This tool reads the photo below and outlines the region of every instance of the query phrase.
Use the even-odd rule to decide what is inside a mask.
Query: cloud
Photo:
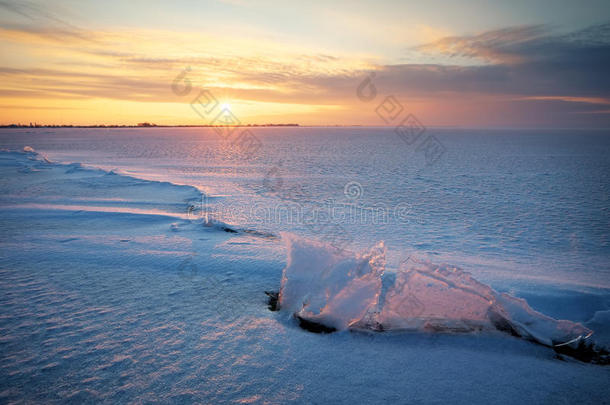
[[[610,95],[610,77],[607,73],[610,69],[610,24],[603,24],[570,34],[554,35],[541,26],[507,28],[464,37],[450,37],[419,47],[427,52],[433,50],[449,57],[471,57],[486,61],[476,65],[421,65],[409,64],[385,66],[380,68],[379,80],[388,88],[392,88],[399,92],[407,92],[419,94],[441,92],[477,93],[524,96],[598,97],[607,99]]]
[[[455,57],[476,58],[486,62],[495,63],[513,63],[522,61],[522,56],[520,53],[520,48],[523,44],[541,39],[548,31],[544,25],[534,25],[530,26],[510,27],[481,33],[476,35],[466,36],[449,36],[430,43],[414,47],[418,51],[444,54],[451,57]]]
[[[86,30],[80,28],[70,23],[56,13],[52,12],[46,7],[31,1],[22,0],[20,1],[10,1],[0,0],[0,9],[3,9],[19,18],[20,16],[23,22],[15,22],[13,17],[8,21],[2,21],[2,28],[6,30],[10,30],[47,36],[51,35],[58,38],[69,37],[90,40],[89,36]],[[61,10],[63,14],[67,14],[67,10]],[[54,6],[55,9],[60,9],[59,6]]]
[[[376,73],[374,82],[382,95],[394,95],[404,101],[426,105],[431,112],[435,105],[445,110],[469,110],[473,121],[482,106],[495,105],[498,120],[504,115],[525,122],[535,122],[539,119],[568,120],[573,114],[602,116],[596,122],[610,122],[607,112],[610,93],[610,23],[567,34],[556,34],[543,25],[511,27],[465,36],[450,36],[414,48],[416,52],[440,55],[446,63],[413,64],[384,64],[354,56],[311,52],[269,43],[257,44],[247,38],[221,38],[199,33],[173,33],[153,30],[100,32],[82,29],[63,22],[39,9],[0,1],[0,7],[28,18],[45,21],[44,25],[11,22],[0,27],[1,40],[6,43],[25,45],[29,53],[38,57],[40,63],[23,67],[13,63],[0,67],[0,97],[24,99],[78,99],[97,98],[155,103],[191,101],[175,96],[170,89],[171,80],[186,66],[192,67],[190,77],[195,87],[205,87],[225,98],[263,103],[284,103],[298,105],[362,107],[354,94],[359,83],[371,70]],[[546,112],[535,120],[530,114]],[[469,102],[472,108],[460,106]],[[468,64],[460,63],[465,59],[471,60]],[[459,114],[446,112],[447,117]]]

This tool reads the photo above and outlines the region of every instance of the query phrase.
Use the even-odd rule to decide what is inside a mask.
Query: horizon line
[[[55,128],[220,128],[227,127],[246,128],[259,127],[257,128],[273,127],[314,128],[318,127],[337,128],[351,128],[355,127],[366,128],[396,128],[396,125],[344,124],[313,124],[285,123],[247,124],[225,125],[197,124],[157,124],[145,122],[136,124],[39,124],[35,123],[25,124],[0,124],[0,128],[5,129]],[[425,129],[465,129],[482,130],[486,129],[501,130],[594,130],[599,131],[610,130],[610,127],[558,127],[536,126],[471,126],[449,125],[428,125]]]

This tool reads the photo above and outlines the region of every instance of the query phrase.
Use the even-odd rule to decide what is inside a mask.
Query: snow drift
[[[279,297],[280,310],[285,311],[302,320],[338,330],[355,329],[465,332],[488,330],[499,330],[532,340],[547,346],[556,346],[576,342],[591,335],[592,331],[578,323],[550,318],[530,308],[525,300],[494,291],[491,287],[477,281],[469,274],[455,267],[434,265],[429,263],[410,261],[391,274],[385,274],[385,247],[382,241],[369,251],[355,254],[339,251],[322,243],[300,238],[290,234],[281,234],[288,246],[288,261],[283,273]]]

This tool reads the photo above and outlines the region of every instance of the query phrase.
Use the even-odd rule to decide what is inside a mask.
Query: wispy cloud
[[[476,35],[464,36],[451,36],[440,39],[436,41],[415,47],[416,50],[425,52],[440,53],[450,57],[475,58],[483,62],[496,63],[518,63],[524,60],[521,51],[524,44],[539,40],[549,34],[546,27],[542,25],[529,26],[511,27],[481,33]]]
[[[89,30],[66,22],[59,15],[31,2],[12,3],[0,0],[0,8],[20,17],[19,21],[3,21],[0,27],[0,47],[24,48],[27,52],[12,59],[5,59],[0,67],[0,96],[6,105],[17,99],[23,106],[30,100],[40,106],[37,100],[100,99],[147,103],[188,103],[169,91],[169,85],[178,71],[189,65],[194,85],[208,88],[228,99],[249,103],[259,103],[266,108],[271,105],[314,106],[346,111],[363,107],[354,97],[355,88],[367,73],[376,71],[375,83],[382,94],[392,94],[417,108],[432,121],[465,114],[463,104],[469,102],[473,109],[494,105],[507,116],[528,115],[527,108],[564,114],[581,113],[604,115],[610,98],[610,23],[567,34],[556,34],[546,25],[508,27],[465,36],[449,36],[412,48],[411,52],[438,55],[443,62],[391,64],[356,54],[314,52],[278,42],[198,32],[177,32],[137,29]]]

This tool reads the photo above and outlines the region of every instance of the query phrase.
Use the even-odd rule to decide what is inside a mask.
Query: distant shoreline
[[[133,125],[102,125],[104,124],[96,125],[59,125],[47,124],[43,125],[39,124],[31,124],[27,125],[23,124],[16,124],[0,125],[0,128],[163,128],[186,127],[209,127],[213,128],[220,127],[299,127],[300,125],[295,123],[281,124],[250,124],[228,125],[161,125],[145,123]]]
[[[148,125],[111,125],[60,125],[48,124],[42,125],[6,124],[0,125],[0,129],[24,129],[47,128],[98,128],[102,129],[107,128],[117,129],[124,128],[215,128],[232,127],[255,128],[284,127],[313,128],[387,128],[394,129],[397,127],[390,125],[374,125],[352,124],[309,124],[305,125],[288,123],[290,124],[250,124],[228,125],[202,125],[196,124],[192,125],[180,124],[158,125],[154,124]],[[509,131],[527,130],[528,131],[572,131],[576,130],[593,131],[609,131],[610,127],[517,127],[496,127],[492,126],[488,127],[473,127],[454,125],[429,125],[428,129],[480,130]]]

